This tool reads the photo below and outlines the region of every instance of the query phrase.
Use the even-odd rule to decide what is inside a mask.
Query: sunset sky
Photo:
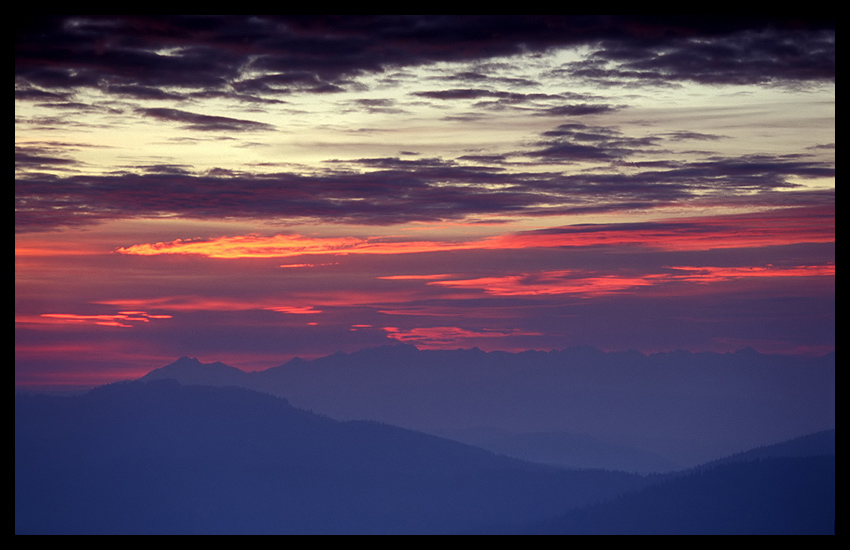
[[[23,16],[16,31],[15,84],[16,386],[92,385],[136,377],[185,355],[254,371],[289,361],[403,341],[423,349],[548,350],[586,344],[606,350],[729,352],[748,346],[765,353],[827,353],[835,347],[835,29],[833,20],[638,16]]]

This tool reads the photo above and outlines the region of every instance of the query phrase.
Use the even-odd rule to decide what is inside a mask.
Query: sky
[[[140,376],[183,355],[255,371],[298,357],[309,358],[395,343],[413,344],[421,349],[551,350],[586,344],[604,350],[731,352],[748,346],[762,353],[824,354],[835,348],[835,20],[697,16],[22,16],[16,24],[15,65],[15,373],[16,387],[91,386]]]

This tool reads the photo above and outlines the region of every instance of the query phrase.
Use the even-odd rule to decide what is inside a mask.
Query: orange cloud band
[[[638,246],[661,250],[706,250],[726,248],[745,248],[802,243],[818,243],[835,242],[834,211],[799,211],[778,211],[769,213],[665,220],[645,223],[584,225],[560,227],[458,242],[451,241],[399,240],[383,238],[329,237],[308,237],[300,235],[281,235],[267,236],[253,235],[227,236],[209,240],[177,240],[169,242],[145,243],[117,249],[118,253],[144,256],[170,254],[196,254],[212,258],[282,258],[309,255],[395,254],[482,249],[496,250],[505,249],[606,246]]]

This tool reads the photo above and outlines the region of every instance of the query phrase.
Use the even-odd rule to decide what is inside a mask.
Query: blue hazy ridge
[[[557,518],[516,526],[496,526],[476,533],[482,534],[543,535],[585,535],[596,534],[621,535],[835,535],[835,456],[811,456],[806,457],[776,457],[726,463],[692,471],[607,501],[576,510]]]
[[[374,421],[338,420],[295,407],[280,397],[226,384],[251,375],[219,363],[208,365],[186,358],[155,373],[218,381],[218,385],[185,385],[167,378],[112,384],[75,396],[15,395],[15,527],[18,534],[390,534],[491,533],[544,534],[833,534],[835,522],[835,429],[735,454],[688,470],[647,476],[602,469],[565,469],[522,461],[447,439]],[[414,348],[389,350],[406,358],[422,359]],[[561,446],[581,440],[571,437],[558,439]],[[513,361],[513,356],[489,355],[490,359]],[[337,355],[327,362],[347,361],[351,356]],[[362,373],[355,370],[349,372],[355,381]],[[484,353],[469,351],[466,358]]]
[[[455,442],[374,422],[341,422],[294,408],[280,398],[243,389],[179,385],[173,381],[119,383],[71,397],[17,395],[16,399],[15,457],[16,461],[15,512],[16,533],[27,534],[214,534],[295,534],[448,533],[493,523],[527,521],[587,504],[645,484],[644,477],[608,471],[568,471],[526,463]]]
[[[645,355],[636,351],[604,352],[587,346],[556,351],[486,352],[479,349],[457,350],[422,350],[403,344],[335,354],[310,360],[295,359],[263,371],[247,372],[219,363],[205,364],[187,357],[146,374],[144,380],[172,378],[182,383],[246,387],[286,398],[292,405],[343,420],[369,419],[475,444],[517,458],[569,467],[600,467],[645,473],[669,471],[697,465],[756,447],[835,427],[835,353],[819,357],[765,355],[746,348],[734,353],[695,353],[683,351]]]

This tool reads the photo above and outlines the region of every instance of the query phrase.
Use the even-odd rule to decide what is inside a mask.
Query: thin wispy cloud
[[[148,323],[152,320],[173,319],[173,315],[157,314],[149,314],[143,311],[121,311],[115,314],[86,314],[64,313],[49,313],[41,314],[39,319],[29,318],[16,319],[16,323],[29,324],[90,324],[113,327],[132,328],[135,323]]]
[[[176,122],[192,130],[211,131],[241,131],[274,130],[273,126],[261,122],[194,113],[176,109],[160,108],[147,108],[138,110],[140,114],[157,119]]]

